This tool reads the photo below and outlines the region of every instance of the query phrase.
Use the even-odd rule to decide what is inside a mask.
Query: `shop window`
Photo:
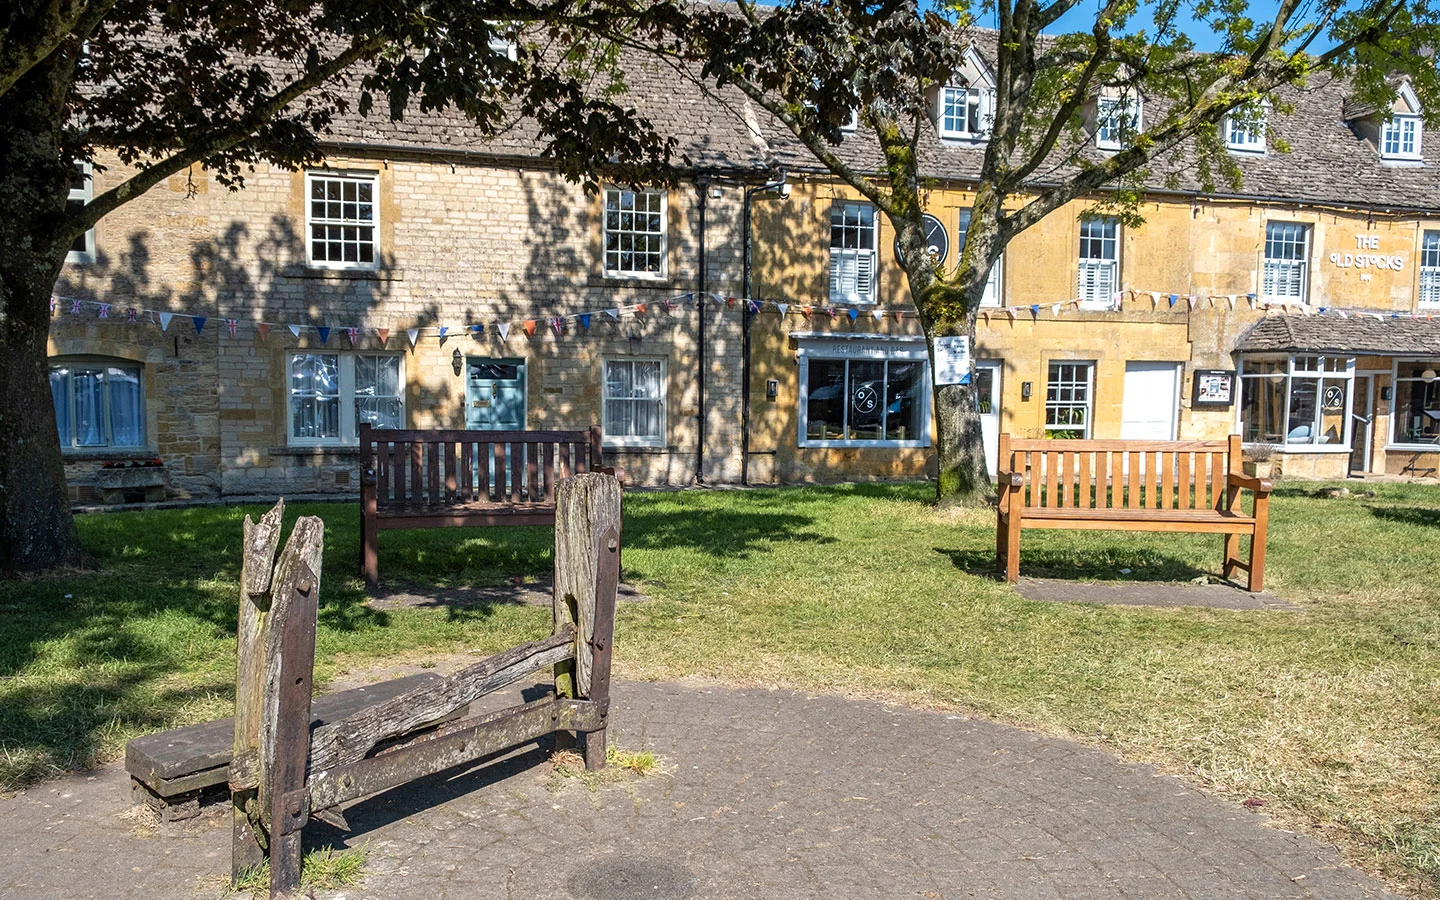
[[[1423,233],[1420,263],[1419,284],[1419,305],[1425,307],[1440,307],[1440,231],[1428,230]]]
[[[867,358],[843,358],[827,355],[831,350],[824,348],[801,356],[800,446],[805,447],[832,446],[928,447],[928,361],[918,352],[887,353],[879,349],[862,355]]]
[[[1046,439],[1085,439],[1090,437],[1093,405],[1093,386],[1094,366],[1092,362],[1051,362],[1048,369],[1046,403]]]
[[[1392,444],[1421,446],[1434,450],[1440,443],[1440,373],[1440,359],[1434,360],[1404,361],[1397,363],[1394,382],[1392,422]]]
[[[373,268],[378,264],[377,211],[378,176],[374,174],[349,174],[313,172],[307,174],[307,206],[308,258],[312,266],[326,268]]]
[[[65,450],[120,448],[138,449],[144,446],[146,439],[141,365],[116,361],[56,360],[50,366],[50,384],[61,446]]]
[[[1253,357],[1242,360],[1241,383],[1241,431],[1244,442],[1292,447],[1321,446],[1348,447],[1347,420],[1351,400],[1354,362],[1352,358],[1331,356],[1295,356],[1291,357]]]
[[[843,303],[873,303],[875,299],[876,252],[877,242],[874,208],[868,204],[836,204],[831,211],[830,276],[830,300]]]
[[[1096,309],[1113,309],[1115,305],[1114,295],[1119,285],[1118,252],[1119,220],[1113,217],[1099,217],[1080,221],[1080,234],[1077,294],[1083,308]]]
[[[604,393],[604,442],[616,446],[661,446],[664,442],[665,371],[663,359],[622,359],[606,361],[605,366]]]
[[[630,278],[661,278],[665,276],[667,194],[662,190],[631,190],[612,186],[605,189],[604,234],[604,271],[607,276]]]
[[[378,428],[400,428],[405,423],[403,361],[399,355],[346,353],[295,353],[289,359],[289,440],[292,445],[353,445],[358,443],[359,426],[363,423]]]
[[[1308,225],[1292,222],[1268,222],[1266,226],[1265,252],[1262,276],[1262,298],[1269,302],[1306,304],[1308,295],[1308,255],[1310,239],[1310,229]]]
[[[997,307],[1001,306],[1003,267],[1004,257],[1002,253],[990,270],[981,303],[981,307]],[[963,252],[973,212],[967,208],[959,211],[958,236],[958,251]]]

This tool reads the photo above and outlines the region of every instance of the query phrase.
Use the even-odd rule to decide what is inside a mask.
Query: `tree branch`
[[[43,23],[33,32],[22,31],[12,26],[9,30],[0,34],[0,98],[4,95],[32,69],[47,58],[72,34],[82,39],[93,31],[111,10],[117,0],[51,0],[44,12],[35,12],[17,16],[24,21]]]

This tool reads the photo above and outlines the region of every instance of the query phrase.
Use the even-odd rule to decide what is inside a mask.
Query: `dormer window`
[[[989,127],[991,99],[990,92],[977,87],[951,85],[940,89],[937,123],[941,138],[962,139],[979,139],[989,134]]]
[[[1141,129],[1141,105],[1136,97],[1101,97],[1097,102],[1096,143],[1099,148],[1107,150],[1119,150],[1124,148]]]
[[[1381,125],[1380,148],[1382,159],[1421,159],[1421,138],[1422,128],[1420,118],[1414,115],[1397,115]]]
[[[1224,136],[1227,149],[1239,153],[1262,154],[1266,152],[1266,141],[1268,110],[1264,105],[1259,107],[1243,107],[1232,111],[1224,120]]]
[[[859,125],[859,113],[858,108],[851,110],[848,120],[841,126],[841,131],[847,133],[853,132],[857,130]]]

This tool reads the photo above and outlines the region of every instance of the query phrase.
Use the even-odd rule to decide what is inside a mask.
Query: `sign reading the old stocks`
[[[1397,272],[1404,270],[1405,260],[1404,256],[1397,254],[1385,254],[1374,252],[1379,250],[1379,235],[1356,235],[1356,252],[1333,252],[1328,255],[1330,263],[1340,268],[1377,269]]]

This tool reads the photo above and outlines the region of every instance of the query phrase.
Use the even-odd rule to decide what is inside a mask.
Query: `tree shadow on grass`
[[[810,529],[818,519],[814,516],[780,511],[753,511],[747,503],[745,511],[727,510],[692,509],[681,512],[637,506],[627,513],[623,527],[623,543],[626,548],[663,550],[678,549],[697,551],[715,558],[746,558],[768,544],[799,542],[834,545],[838,540]]]
[[[1022,551],[1020,569],[1021,577],[1046,578],[1077,581],[1178,582],[1191,580],[1211,573],[1196,568],[1187,561],[1141,547],[1117,547],[1093,550],[1026,548]],[[936,547],[935,552],[950,558],[956,568],[975,576],[1001,580],[1004,576],[999,572],[994,550],[952,549]]]
[[[1370,513],[1377,518],[1403,524],[1436,528],[1440,528],[1440,508],[1436,508],[1412,506],[1368,506]]]

